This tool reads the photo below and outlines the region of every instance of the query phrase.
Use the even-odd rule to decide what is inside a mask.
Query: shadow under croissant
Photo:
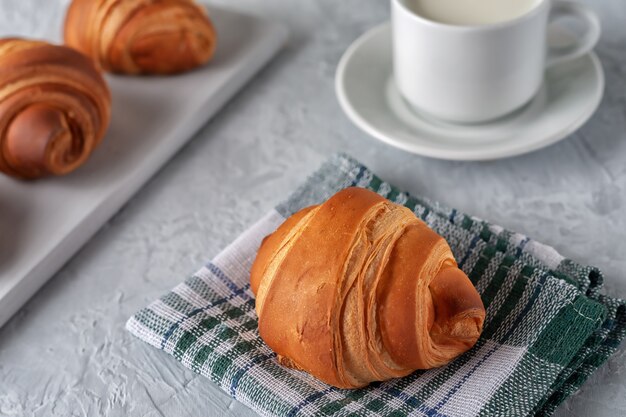
[[[21,244],[23,237],[30,225],[29,220],[29,208],[22,205],[19,199],[10,199],[1,197],[3,195],[12,195],[12,193],[7,191],[10,188],[15,185],[10,178],[0,178],[0,268],[0,272],[10,268],[14,260],[22,249]]]

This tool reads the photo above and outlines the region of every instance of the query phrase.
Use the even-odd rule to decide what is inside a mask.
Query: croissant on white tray
[[[62,175],[71,172],[85,162],[104,136],[110,121],[111,97],[106,82],[91,60],[73,49],[44,42],[10,38],[0,40],[0,171],[16,178],[32,179],[50,175]]]
[[[216,48],[217,35],[205,9],[192,0],[73,0],[67,11],[64,30],[65,43],[89,56],[104,69],[111,72],[131,74],[171,74],[190,70],[207,62],[212,56]]]
[[[444,365],[473,346],[481,334],[485,312],[480,296],[466,275],[458,268],[447,242],[405,207],[392,203],[373,192],[359,188],[347,188],[320,205],[306,208],[293,215],[263,241],[251,271],[251,287],[255,294],[260,336],[278,356],[283,365],[306,371],[328,384],[342,388],[359,388],[372,382],[405,376],[415,371]]]

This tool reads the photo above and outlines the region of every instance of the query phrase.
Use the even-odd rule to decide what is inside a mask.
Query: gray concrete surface
[[[215,385],[180,366],[174,359],[132,337],[123,328],[128,316],[179,282],[217,252],[278,201],[334,151],[346,151],[361,160],[386,179],[410,191],[424,194],[552,245],[567,256],[603,268],[609,292],[626,297],[626,9],[623,0],[586,0],[600,15],[605,29],[597,50],[607,74],[607,92],[598,113],[583,128],[562,143],[529,155],[487,163],[444,162],[413,156],[378,143],[352,126],[339,108],[333,90],[334,69],[344,49],[364,31],[388,18],[388,1],[358,0],[333,1],[221,0],[213,3],[243,9],[285,22],[293,31],[286,50],[243,91],[57,274],[0,332],[0,416],[254,416],[253,412],[221,392]],[[557,416],[626,416],[626,350],[623,345],[618,354],[561,407]],[[58,38],[58,30],[67,1],[1,0],[0,5],[0,35]]]

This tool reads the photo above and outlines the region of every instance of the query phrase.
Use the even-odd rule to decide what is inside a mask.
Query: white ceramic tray
[[[287,32],[284,27],[240,12],[222,9],[210,9],[219,37],[218,50],[212,62],[204,68],[179,76],[159,78],[151,77],[108,77],[113,99],[112,123],[105,139],[86,164],[68,176],[31,182],[16,181],[0,175],[0,327],[155,173],[280,49],[286,40]]]

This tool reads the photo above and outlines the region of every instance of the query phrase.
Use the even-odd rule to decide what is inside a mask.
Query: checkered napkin
[[[552,248],[460,212],[402,192],[378,178],[364,166],[344,155],[337,155],[327,162],[283,203],[255,224],[209,263],[171,291],[129,319],[127,329],[142,340],[172,355],[185,366],[207,377],[233,397],[265,416],[329,415],[504,416],[550,415],[565,398],[575,392],[591,373],[615,351],[626,333],[626,302],[600,294],[603,279],[599,270],[564,258]],[[285,368],[278,364],[274,354],[259,337],[253,297],[249,287],[249,270],[262,239],[294,212],[306,206],[320,203],[339,190],[349,186],[365,187],[411,209],[432,228],[447,239],[461,268],[466,272],[482,296],[487,312],[483,334],[475,347],[445,367],[415,373],[405,378],[373,384],[364,389],[344,390],[331,387],[302,372]]]

